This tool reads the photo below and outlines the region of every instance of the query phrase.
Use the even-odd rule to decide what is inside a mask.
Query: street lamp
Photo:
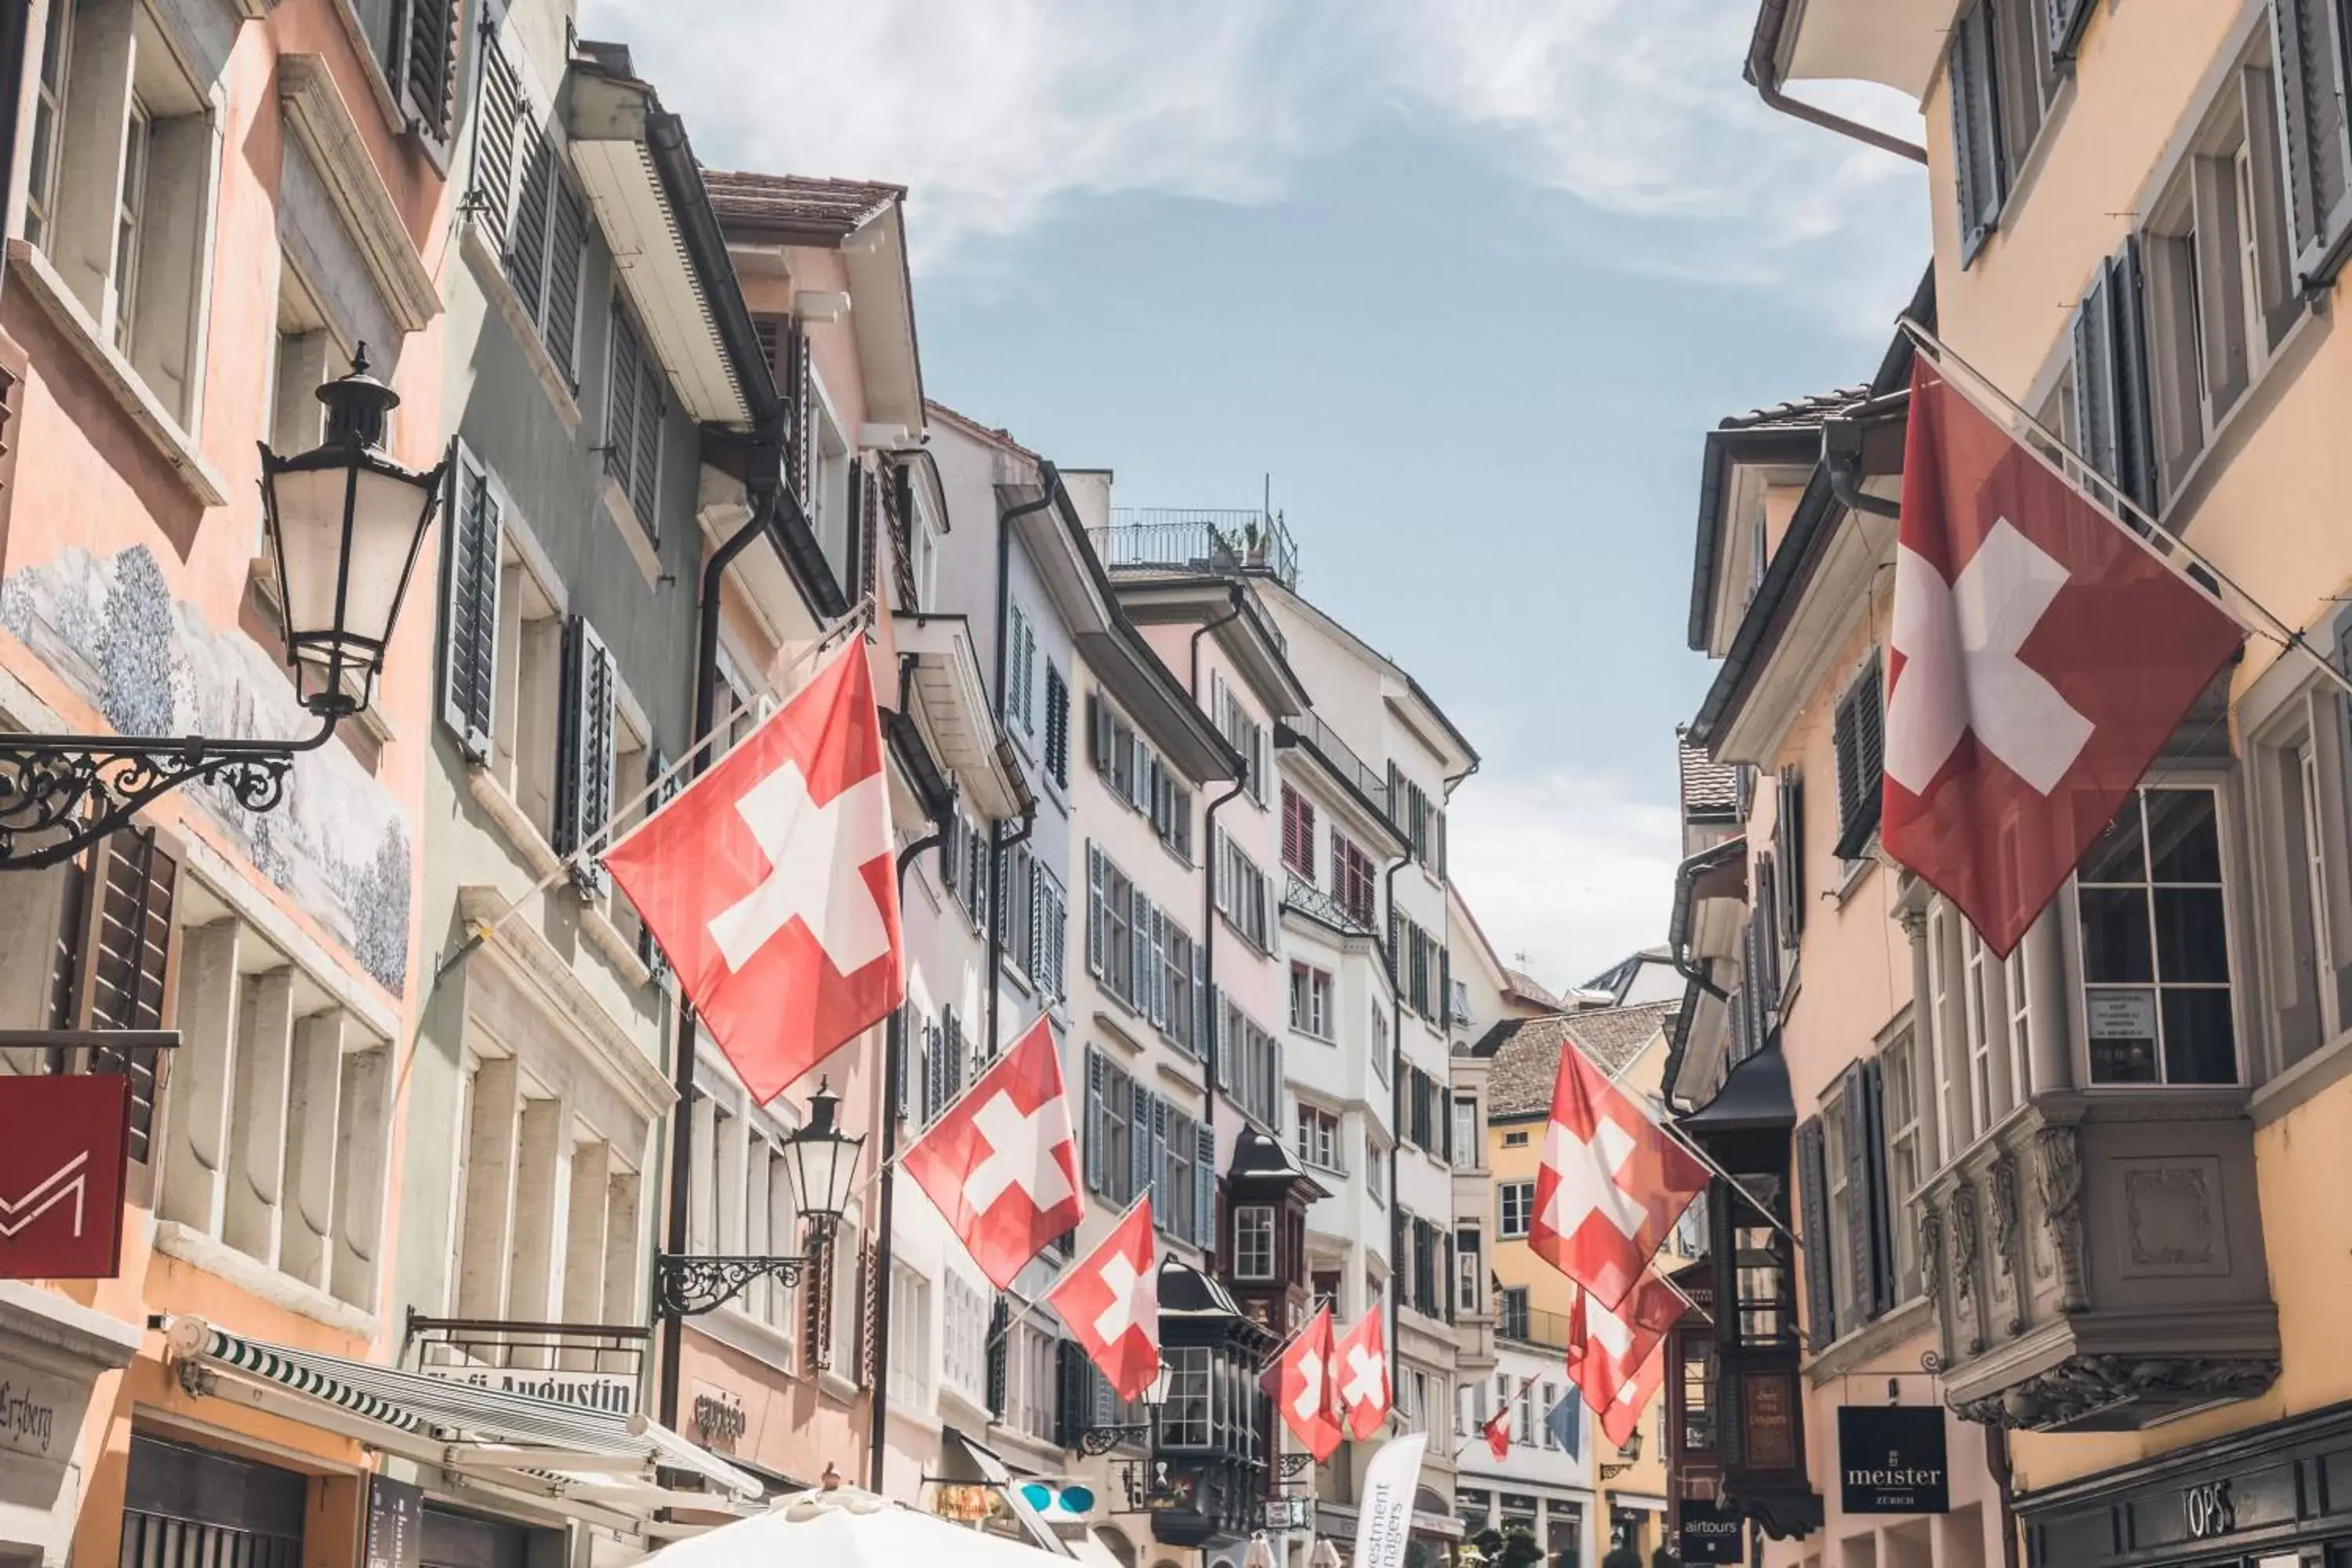
[[[324,745],[340,720],[364,708],[381,670],[401,604],[442,491],[447,461],[422,472],[399,465],[383,447],[387,416],[401,399],[390,387],[369,374],[362,344],[348,374],[316,389],[326,410],[326,437],[316,448],[289,458],[261,447],[263,510],[282,605],[287,655],[300,705],[323,721],[316,732],[299,741],[268,741],[201,737],[32,735],[0,737],[0,870],[37,868],[68,860],[130,822],[143,806],[184,784],[203,779],[221,784],[247,811],[264,812],[280,804],[295,755]]]
[[[1080,1434],[1079,1451],[1087,1457],[1101,1457],[1121,1444],[1140,1442],[1150,1436],[1168,1397],[1172,1369],[1163,1359],[1139,1399],[1145,1415],[1141,1423],[1116,1424],[1088,1428]]]
[[[810,1097],[808,1121],[782,1142],[784,1162],[806,1233],[816,1247],[826,1245],[840,1224],[851,1197],[866,1135],[845,1134],[837,1121],[839,1097],[829,1090],[829,1080],[821,1079],[819,1089]],[[656,1292],[664,1313],[677,1317],[704,1315],[734,1298],[757,1279],[770,1276],[787,1288],[796,1284],[810,1256],[694,1256],[663,1253],[656,1258]]]

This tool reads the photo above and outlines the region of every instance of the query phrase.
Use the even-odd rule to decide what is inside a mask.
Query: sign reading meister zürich
[[[1912,1514],[1948,1512],[1948,1476],[1945,1416],[1939,1406],[1843,1406],[1838,1410],[1839,1458],[1843,1511],[1850,1514]]]

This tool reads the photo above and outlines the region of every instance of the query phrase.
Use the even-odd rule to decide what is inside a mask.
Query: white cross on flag
[[[1051,1241],[1076,1226],[1084,1215],[1071,1111],[1050,1022],[1042,1015],[1018,1042],[974,1081],[906,1152],[902,1165],[935,1204],[982,1269],[1002,1289],[1011,1289],[1018,1272]]]
[[[1669,1138],[1644,1111],[1601,1075],[1571,1042],[1563,1041],[1546,1139],[1536,1179],[1529,1244],[1535,1252],[1611,1308],[1622,1301],[1689,1203],[1706,1190],[1709,1173],[1696,1159]]]
[[[1328,1306],[1324,1306],[1292,1340],[1276,1360],[1277,1385],[1274,1394],[1280,1415],[1318,1463],[1324,1461],[1337,1448],[1343,1436],[1332,1318]]]
[[[1370,1439],[1382,1430],[1391,1405],[1391,1382],[1385,1348],[1385,1332],[1382,1308],[1376,1301],[1363,1317],[1336,1345],[1338,1393],[1349,1436],[1359,1440]]]
[[[2115,816],[2156,755],[2242,640],[2239,627],[2210,595],[2190,584],[1972,402],[1922,353],[1914,364],[1887,671],[1882,837],[1886,851],[1958,904],[1995,954],[2006,957]]]
[[[1128,1212],[1104,1238],[1064,1273],[1045,1298],[1121,1400],[1137,1400],[1147,1391],[1158,1372],[1160,1359],[1157,1268],[1149,1195]]]
[[[884,754],[870,676],[859,638],[829,656],[808,684],[659,812],[613,847],[604,862],[675,968],[686,994],[756,1102],[766,1103],[845,1042],[887,1016],[903,997],[901,940]]]
[[[1624,1304],[1614,1312],[1602,1305],[1588,1291],[1579,1291],[1570,1323],[1568,1371],[1609,1440],[1622,1449],[1664,1379],[1664,1336],[1681,1317],[1685,1304],[1669,1285],[1653,1276],[1643,1278]]]

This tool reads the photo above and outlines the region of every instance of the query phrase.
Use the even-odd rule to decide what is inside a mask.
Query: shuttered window
[[[1795,1145],[1806,1297],[1806,1331],[1811,1351],[1818,1355],[1838,1337],[1834,1297],[1835,1268],[1832,1257],[1824,1127],[1819,1116],[1803,1121],[1795,1131]]]
[[[1034,734],[1036,729],[1035,679],[1036,641],[1028,615],[1021,606],[1011,607],[1006,661],[1006,682],[1005,701],[1007,716],[1018,721],[1024,732]]]
[[[602,639],[583,617],[573,616],[565,626],[562,728],[559,742],[557,810],[552,846],[561,855],[572,855],[604,829],[612,816],[616,744],[614,671],[612,658]],[[592,896],[603,894],[611,885],[599,858],[592,854],[574,868],[573,876]]]
[[[2345,111],[2347,12],[2342,0],[2272,0],[2271,16],[2287,201],[2286,215],[2294,266],[2305,289],[2324,286],[2341,266],[2347,234],[2352,231],[2352,153]]]
[[[1846,862],[1862,858],[1877,827],[1883,795],[1884,737],[1883,693],[1878,656],[1874,654],[1838,701],[1832,729],[1838,779],[1840,835],[1833,851]]]
[[[644,816],[650,816],[676,796],[683,785],[683,775],[670,774],[671,762],[658,748],[647,747],[645,784],[655,792],[645,802]],[[656,980],[668,973],[669,966],[649,927],[643,926],[641,921],[639,935],[639,957]],[[904,1077],[900,1080],[903,1092]]]
[[[1311,883],[1316,876],[1316,809],[1312,803],[1286,783],[1282,786],[1283,824],[1283,862]]]
[[[1045,668],[1045,772],[1056,785],[1066,789],[1069,782],[1069,691],[1066,682],[1057,668],[1049,664]]]
[[[488,473],[463,453],[452,470],[452,525],[447,528],[446,603],[443,716],[472,763],[486,763],[490,760],[496,674],[502,530],[500,500]]]
[[[2101,265],[2073,317],[2076,432],[2081,454],[2125,496],[2152,516],[2157,506],[2158,484],[2151,420],[2148,345],[2139,240],[2133,236],[2120,251]]]
[[[501,251],[502,268],[519,303],[559,370],[576,387],[578,380],[578,328],[589,222],[587,205],[564,169],[561,150],[547,130],[543,112],[530,102],[515,66],[495,47],[485,60],[481,105],[468,205]]]
[[[386,77],[397,86],[411,131],[438,146],[447,145],[456,126],[462,6],[458,0],[402,0],[392,8],[392,50],[387,58]]]
[[[70,867],[58,937],[58,961],[52,997],[51,1027],[76,1030],[157,1030],[170,1027],[173,1010],[177,857],[150,830],[123,829],[110,836]],[[131,1158],[143,1163],[151,1159],[157,1092],[157,1051],[100,1049],[51,1053],[49,1069],[127,1076],[131,1083]]]
[[[1958,20],[1953,28],[1948,73],[1954,126],[1956,184],[1960,222],[1962,265],[1971,263],[1997,225],[2006,189],[1998,102],[1992,9],[1990,0],[1978,0]]]
[[[663,372],[619,295],[613,300],[611,356],[609,368],[607,435],[604,454],[605,470],[627,498],[637,522],[649,537],[658,540],[658,483],[666,397]]]
[[[1213,1131],[1204,1125],[1195,1128],[1195,1149],[1192,1171],[1194,1185],[1194,1244],[1205,1250],[1213,1248],[1217,1234],[1215,1152]]]
[[[2059,59],[2071,58],[2094,6],[2094,0],[2048,0],[2047,47],[2052,58]]]
[[[1793,952],[1799,945],[1805,917],[1803,866],[1803,781],[1800,771],[1790,767],[1780,773],[1773,839],[1778,875],[1777,916],[1780,945]]]
[[[496,250],[503,253],[511,206],[518,138],[523,119],[524,97],[519,72],[503,49],[489,46],[483,60],[471,181],[467,200],[472,221],[481,225]]]

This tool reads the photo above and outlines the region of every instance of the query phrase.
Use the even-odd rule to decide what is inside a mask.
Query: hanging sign
[[[363,1560],[364,1568],[418,1568],[421,1560],[423,1493],[418,1487],[377,1473],[369,1477]]]
[[[1677,1553],[1685,1564],[1738,1564],[1742,1560],[1743,1517],[1714,1501],[1685,1498],[1678,1503]]]
[[[130,1138],[131,1080],[115,1075],[0,1075],[0,1125],[9,1131],[0,1142],[0,1279],[110,1279],[118,1273],[123,1209],[122,1190]]]
[[[1839,1454],[1844,1511],[1850,1514],[1915,1514],[1948,1512],[1948,1476],[1945,1417],[1939,1406],[1843,1406],[1838,1410]]]

